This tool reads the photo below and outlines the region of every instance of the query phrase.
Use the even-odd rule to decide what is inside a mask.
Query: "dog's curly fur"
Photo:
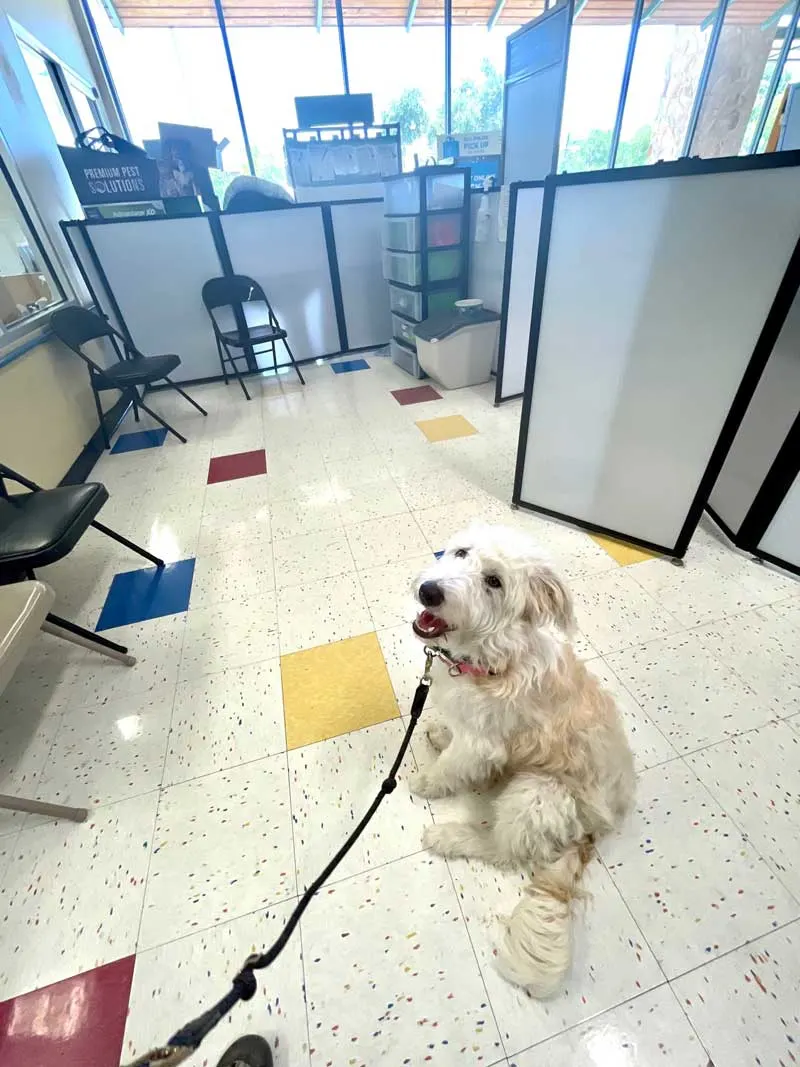
[[[491,805],[491,815],[475,822],[449,822],[429,827],[423,838],[426,848],[448,858],[465,857],[530,871],[532,881],[507,923],[497,956],[501,974],[539,998],[557,992],[570,966],[572,900],[580,895],[579,881],[592,853],[592,842],[618,825],[632,805],[634,790],[633,761],[615,701],[574,653],[569,640],[574,628],[573,602],[566,586],[525,535],[514,529],[475,526],[451,539],[444,556],[422,574],[414,587],[417,597],[429,601],[415,622],[416,633],[480,673],[455,674],[439,663],[435,683],[438,720],[428,725],[428,737],[439,754],[431,766],[414,774],[410,788],[421,797],[435,798],[478,789]]]

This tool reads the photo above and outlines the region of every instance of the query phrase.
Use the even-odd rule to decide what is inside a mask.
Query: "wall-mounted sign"
[[[499,177],[502,152],[502,137],[499,130],[481,133],[455,134],[445,137],[438,137],[438,155],[440,160],[453,159],[456,165],[471,167],[471,188],[479,190],[497,188],[500,183]]]

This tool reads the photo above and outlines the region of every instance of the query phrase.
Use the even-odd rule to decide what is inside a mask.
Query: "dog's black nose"
[[[427,608],[431,608],[439,606],[444,602],[444,595],[438,583],[434,581],[424,581],[419,588],[419,601]]]

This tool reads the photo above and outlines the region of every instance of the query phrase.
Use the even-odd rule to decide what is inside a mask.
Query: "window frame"
[[[57,297],[47,307],[10,325],[0,324],[0,365],[4,362],[7,356],[5,349],[45,326],[52,312],[65,303],[74,302],[76,298],[68,283],[56,267],[56,256],[48,245],[45,228],[36,218],[33,206],[28,202],[19,173],[11,158],[7,143],[0,136],[0,181],[6,182],[21,219],[25,235],[39,256]]]

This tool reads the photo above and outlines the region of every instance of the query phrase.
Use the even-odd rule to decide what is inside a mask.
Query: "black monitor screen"
[[[302,128],[363,123],[368,126],[374,122],[373,100],[370,92],[359,94],[315,96],[296,97],[295,101],[298,127]]]

